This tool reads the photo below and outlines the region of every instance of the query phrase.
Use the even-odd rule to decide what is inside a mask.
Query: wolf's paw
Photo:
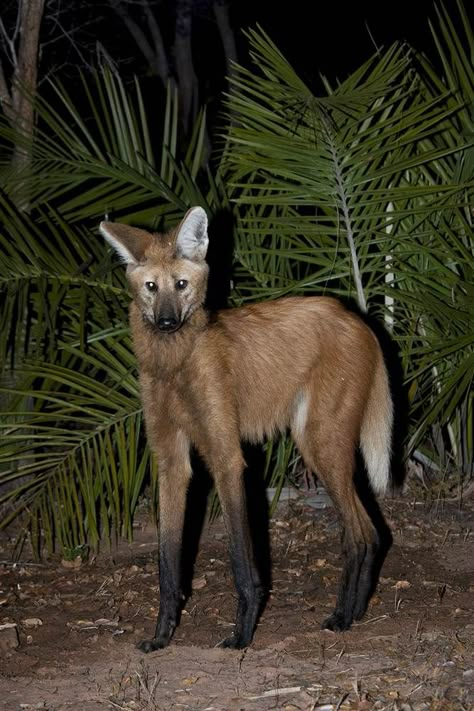
[[[353,620],[347,620],[342,613],[335,612],[322,623],[321,628],[323,630],[328,630],[336,632],[340,632],[349,629]]]
[[[137,644],[137,649],[146,654],[157,650],[162,649],[167,646],[168,642],[163,642],[165,641],[155,638],[149,640],[143,640]]]
[[[237,636],[231,635],[217,644],[216,647],[220,647],[230,649],[243,649],[249,646],[251,640],[246,640],[241,636]]]

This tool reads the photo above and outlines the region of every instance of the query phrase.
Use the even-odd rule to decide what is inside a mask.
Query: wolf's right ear
[[[189,209],[177,229],[176,236],[176,249],[178,254],[186,259],[193,261],[200,261],[204,260],[207,252],[208,244],[208,235],[207,231],[208,225],[208,221],[206,213],[203,208],[198,206]]]
[[[99,228],[101,233],[106,240],[116,251],[125,263],[135,265],[143,259],[145,252],[152,242],[153,238],[151,234],[144,230],[119,223],[105,222],[101,222]]]

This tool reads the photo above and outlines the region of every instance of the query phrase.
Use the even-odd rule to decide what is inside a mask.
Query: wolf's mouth
[[[162,333],[172,333],[178,330],[181,326],[182,322],[177,315],[173,314],[164,314],[163,313],[155,315],[154,322],[155,327]]]
[[[179,330],[183,324],[183,321],[179,321],[175,319],[162,319],[151,317],[146,314],[142,314],[144,324],[153,331],[157,331],[164,334],[171,334]]]
[[[182,326],[181,322],[176,322],[176,324],[161,324],[158,322],[159,323],[155,324],[157,329],[162,333],[167,333],[169,334],[177,331]]]

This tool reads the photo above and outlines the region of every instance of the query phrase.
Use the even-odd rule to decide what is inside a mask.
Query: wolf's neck
[[[174,372],[180,371],[183,365],[188,359],[200,335],[207,327],[209,320],[209,315],[203,307],[198,308],[177,331],[170,333],[164,333],[160,331],[150,323],[144,320],[138,308],[132,303],[130,309],[130,323],[135,353],[141,369],[157,377],[170,378]]]

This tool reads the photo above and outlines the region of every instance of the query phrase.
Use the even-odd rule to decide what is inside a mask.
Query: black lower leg
[[[367,609],[369,600],[374,590],[377,580],[379,552],[379,546],[377,542],[370,544],[366,544],[366,550],[364,559],[362,563],[359,576],[357,594],[353,611],[353,620],[360,620],[364,615]]]
[[[250,644],[259,615],[261,611],[264,595],[263,588],[255,561],[249,526],[243,477],[243,471],[233,476],[233,485],[230,491],[227,486],[227,482],[220,482],[219,494],[223,508],[224,518],[230,542],[230,555],[234,580],[238,598],[237,614],[233,634],[222,642],[221,646],[233,648],[244,648]]]
[[[164,543],[160,547],[160,571],[159,575],[160,585],[160,607],[154,637],[150,640],[144,640],[137,646],[140,650],[146,653],[166,647],[170,641],[176,627],[179,621],[183,600],[180,583],[180,548],[175,544]]]
[[[232,566],[238,597],[238,603],[234,632],[220,644],[221,646],[238,649],[246,647],[250,644],[262,606],[264,598],[264,591],[259,579],[259,575],[253,561],[253,557],[249,557],[248,552],[238,546],[232,546],[231,551]]]
[[[331,616],[324,621],[321,628],[336,631],[342,631],[348,629],[351,625],[355,616],[355,610],[360,611],[361,607],[359,603],[361,599],[360,582],[366,587],[366,565],[368,570],[370,566],[367,556],[367,545],[359,543],[344,547],[344,559],[343,570],[335,609]],[[364,593],[364,600],[367,601],[367,597]],[[361,574],[364,570],[363,578],[362,582]]]

